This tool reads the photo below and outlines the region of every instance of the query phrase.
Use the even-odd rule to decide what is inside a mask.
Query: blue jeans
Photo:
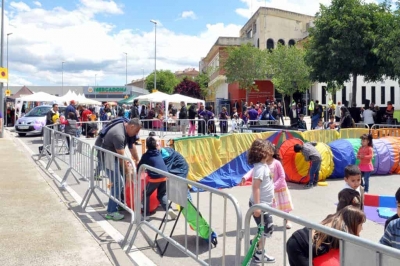
[[[321,161],[313,161],[312,160],[311,165],[309,172],[310,179],[309,184],[317,183],[319,179],[319,173],[321,165]]]
[[[362,182],[364,186],[364,191],[367,192],[369,191],[369,180],[371,173],[372,172],[362,172],[363,182]]]
[[[111,188],[110,189],[111,195],[117,199],[122,202],[123,200],[121,196],[121,194],[120,189],[123,189],[123,178],[120,171],[118,161],[116,161],[114,165],[114,169],[110,169],[106,168],[106,174],[109,178],[109,179],[112,184]],[[110,213],[117,212],[117,208],[118,204],[113,200],[110,198],[108,203],[107,212]],[[120,188],[120,184],[120,183],[122,180],[122,184]]]

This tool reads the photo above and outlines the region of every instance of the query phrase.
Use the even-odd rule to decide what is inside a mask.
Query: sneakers
[[[177,215],[172,208],[169,208],[168,210],[168,214],[172,220],[175,220],[177,217]]]
[[[318,186],[318,182],[313,182],[313,186],[315,187]]]
[[[124,219],[124,215],[123,215],[118,212],[113,212],[115,213],[109,213],[105,215],[105,219],[107,220],[111,220],[118,221]]]
[[[309,189],[313,187],[313,184],[311,183],[309,183],[303,187],[306,189]]]
[[[258,249],[253,256],[253,259],[255,263],[262,263],[264,260],[264,263],[275,263],[275,258],[264,253],[264,256],[262,251],[258,251]]]

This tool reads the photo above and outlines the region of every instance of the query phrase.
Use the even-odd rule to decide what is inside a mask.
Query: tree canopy
[[[174,92],[177,93],[187,96],[200,99],[202,98],[201,91],[200,87],[198,83],[190,80],[191,79],[185,78],[175,87]]]
[[[205,98],[209,93],[208,82],[209,84],[210,78],[209,71],[207,71],[204,73],[201,71],[198,76],[195,77],[195,81],[199,86],[200,90],[201,98]]]
[[[225,70],[225,75],[228,83],[233,83],[237,82],[240,89],[246,89],[246,101],[248,101],[248,92],[253,89],[257,90],[257,85],[254,84],[254,80],[262,80],[266,78],[265,63],[265,57],[262,51],[252,45],[252,44],[248,43],[240,46],[229,47],[227,50],[227,56],[223,63],[223,67]]]
[[[284,95],[291,95],[297,91],[303,92],[310,88],[312,84],[310,77],[310,68],[306,64],[304,59],[305,55],[304,51],[294,46],[290,47],[278,44],[278,47],[270,52],[270,51],[265,50],[267,65],[267,74],[272,76],[272,82],[277,90]]]
[[[357,76],[363,75],[366,81],[379,81],[387,71],[387,67],[378,56],[378,39],[386,34],[384,28],[382,28],[382,21],[389,12],[385,4],[378,5],[371,3],[367,4],[360,0],[333,0],[330,6],[321,5],[319,13],[317,13],[315,21],[315,27],[310,29],[310,40],[307,45],[306,61],[311,68],[311,77],[314,81],[330,83],[342,84],[347,81],[352,77],[353,81],[352,96],[352,104],[356,104],[357,82]]]
[[[156,89],[161,92],[167,93],[168,94],[172,94],[179,81],[174,74],[169,70],[157,70],[156,81]],[[146,77],[146,86],[147,90],[151,93],[153,91],[154,87],[154,72],[152,73]]]

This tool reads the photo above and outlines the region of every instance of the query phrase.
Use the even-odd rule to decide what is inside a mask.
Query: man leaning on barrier
[[[137,152],[132,140],[139,132],[142,126],[141,121],[137,118],[133,118],[126,122],[121,119],[121,123],[116,123],[106,131],[104,135],[100,134],[96,140],[95,145],[112,152],[117,153],[123,156],[125,155],[125,148],[127,143],[132,156],[137,164],[138,158]],[[112,185],[110,189],[112,196],[119,199],[121,194],[119,181],[124,180],[121,176],[121,170],[119,167],[123,165],[125,168],[125,172],[129,172],[129,166],[121,160],[115,160],[114,164],[106,161],[105,163],[106,173],[109,178]],[[125,218],[117,210],[118,204],[111,199],[110,198],[108,205],[106,219],[119,220]],[[102,161],[101,157],[98,161]],[[116,172],[120,171],[116,176]]]

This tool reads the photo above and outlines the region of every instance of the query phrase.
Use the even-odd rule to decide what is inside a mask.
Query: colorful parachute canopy
[[[297,144],[303,145],[303,141],[299,139],[290,139],[283,142],[279,150],[280,155],[282,159],[282,164],[286,174],[286,180],[291,182],[300,183],[304,183],[308,181],[308,166],[307,166],[303,156],[299,153],[294,153],[294,146]]]
[[[374,160],[375,158],[374,166],[374,170],[372,174],[376,174],[380,175],[384,174],[388,174],[391,170],[393,166],[394,157],[394,151],[389,141],[388,141],[383,138],[381,139],[374,139],[373,141],[374,153]]]
[[[320,154],[322,159],[320,172],[319,173],[319,181],[323,181],[327,179],[333,172],[334,169],[333,156],[332,152],[329,146],[323,142],[319,142],[316,147]]]
[[[266,139],[268,140],[272,143],[279,149],[284,141],[287,141],[285,140],[296,138],[301,140],[304,141],[302,136],[300,132],[290,131],[280,131],[275,133]]]
[[[392,158],[393,162],[393,165],[389,173],[390,174],[394,173],[399,174],[400,172],[400,141],[398,138],[390,137],[384,137],[386,138],[382,138],[382,140],[389,142],[391,147],[393,150]]]

